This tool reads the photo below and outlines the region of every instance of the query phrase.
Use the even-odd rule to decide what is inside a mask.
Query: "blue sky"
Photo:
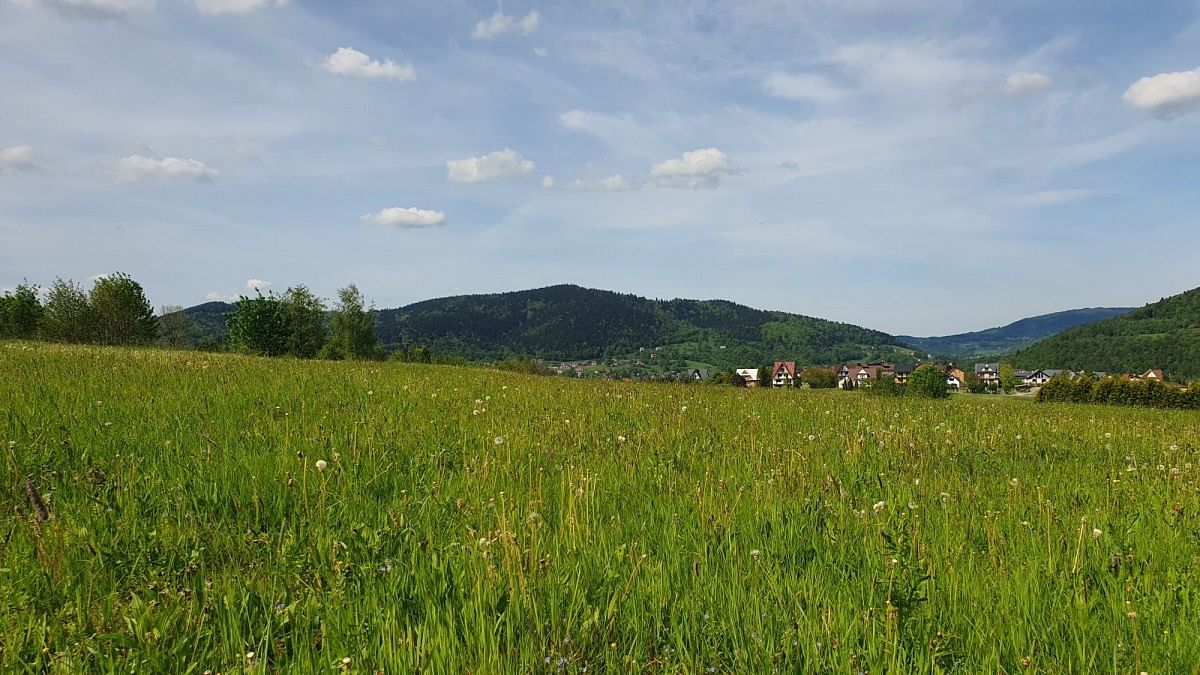
[[[983,328],[1037,313],[1082,306],[1138,305],[1200,285],[1200,1],[1137,3],[1103,1],[821,0],[790,2],[310,2],[303,0],[0,0],[0,286],[126,271],[145,284],[154,303],[186,304],[304,282],[326,297],[351,280],[383,308],[436,296],[573,283],[655,297],[723,298],[901,333],[936,334]]]

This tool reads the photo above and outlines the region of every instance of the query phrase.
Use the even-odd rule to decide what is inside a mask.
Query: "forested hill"
[[[900,340],[926,353],[967,358],[980,357],[1010,352],[1071,328],[1092,323],[1126,313],[1133,308],[1082,308],[1051,313],[1022,319],[1004,326],[978,331],[945,336],[926,337],[898,336]]]
[[[1140,372],[1150,368],[1163,368],[1169,378],[1185,380],[1200,376],[1200,287],[1159,301],[1116,317],[1071,329],[1015,352],[1012,356],[1013,363],[1020,367],[1060,368],[1114,372]]]
[[[457,355],[472,360],[487,360],[529,355],[554,361],[635,355],[660,347],[658,358],[696,362],[720,368],[738,366],[757,367],[779,358],[810,363],[831,363],[835,361],[883,358],[902,362],[911,361],[915,353],[891,335],[851,325],[781,312],[759,310],[722,300],[657,300],[570,285],[561,285],[538,289],[496,294],[445,297],[378,312],[377,330],[386,346],[425,345],[438,355]],[[204,321],[212,335],[212,318],[233,306],[209,303],[187,310],[194,324]]]

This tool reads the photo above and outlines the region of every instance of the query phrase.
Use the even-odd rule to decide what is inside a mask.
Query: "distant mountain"
[[[700,363],[716,368],[759,367],[776,359],[796,360],[806,364],[865,359],[884,359],[911,362],[915,353],[894,336],[857,326],[782,312],[759,310],[722,300],[657,300],[570,285],[561,285],[538,289],[496,294],[456,296],[429,300],[394,309],[379,310],[376,329],[386,345],[426,345],[436,354],[461,356],[470,360],[493,360],[516,356],[530,356],[551,360],[574,360],[622,357],[664,363]],[[202,323],[209,338],[218,339],[214,323],[219,316],[223,340],[223,315],[234,307],[226,303],[208,303],[186,310],[198,332]]]
[[[1054,368],[1114,372],[1141,372],[1151,368],[1163,368],[1168,377],[1183,380],[1200,377],[1200,287],[1115,317],[1071,329],[1017,351],[1012,356],[1013,363],[1020,367]]]
[[[1022,319],[1004,326],[978,331],[945,336],[926,337],[898,336],[901,341],[915,347],[924,353],[967,358],[990,356],[1010,352],[1074,327],[1096,322],[1129,312],[1133,308],[1084,308],[1063,311]]]

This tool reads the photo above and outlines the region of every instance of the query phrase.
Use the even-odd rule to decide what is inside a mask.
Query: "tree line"
[[[191,321],[181,306],[164,306],[157,317],[141,285],[130,276],[120,272],[95,278],[90,290],[71,280],[57,279],[47,290],[27,282],[0,296],[0,338],[33,339],[79,344],[118,345],[160,345],[178,348],[190,347]],[[341,360],[382,360],[388,355],[375,329],[376,310],[367,304],[359,288],[352,283],[338,290],[337,304],[331,308],[304,285],[293,286],[281,294],[259,292],[253,297],[241,296],[226,318],[228,350],[246,354]],[[433,362],[431,351],[421,345],[392,351],[393,361]]]
[[[108,345],[144,345],[153,343],[158,335],[158,322],[141,285],[126,274],[117,273],[96,278],[90,291],[72,280],[57,279],[45,292],[39,287],[25,283],[0,297],[0,337]]]

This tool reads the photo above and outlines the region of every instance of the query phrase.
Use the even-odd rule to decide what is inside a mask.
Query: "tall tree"
[[[27,283],[21,283],[15,290],[5,293],[0,299],[0,337],[23,339],[30,339],[37,336],[44,310],[38,297],[38,288]]]
[[[166,346],[178,349],[183,349],[190,346],[191,319],[180,305],[165,305],[160,308],[158,320],[159,335],[162,341]]]
[[[364,298],[356,285],[352,284],[338,290],[339,305],[333,312],[331,322],[331,335],[329,340],[321,351],[322,358],[356,360],[376,360],[384,358],[384,351],[380,340],[375,331],[375,310],[366,308]]]
[[[1011,393],[1019,383],[1016,377],[1012,364],[1008,363],[999,363],[999,375],[1000,385],[1004,392]]]
[[[146,297],[142,286],[126,274],[118,272],[111,275],[97,278],[87,299],[95,322],[95,340],[101,344],[114,345],[144,345],[152,343],[157,336],[158,324],[152,307]]]
[[[59,278],[51,285],[38,333],[42,338],[53,341],[83,343],[94,341],[96,334],[95,318],[87,295],[81,286],[77,283]]]
[[[282,299],[286,316],[288,334],[286,342],[286,353],[301,358],[315,358],[328,338],[328,332],[323,301],[303,285],[288,288]]]
[[[288,318],[288,311],[281,299],[272,293],[264,296],[260,293],[253,298],[241,296],[235,305],[235,310],[226,316],[228,345],[230,349],[237,352],[267,356],[281,356],[287,352],[288,342],[291,333]]]

